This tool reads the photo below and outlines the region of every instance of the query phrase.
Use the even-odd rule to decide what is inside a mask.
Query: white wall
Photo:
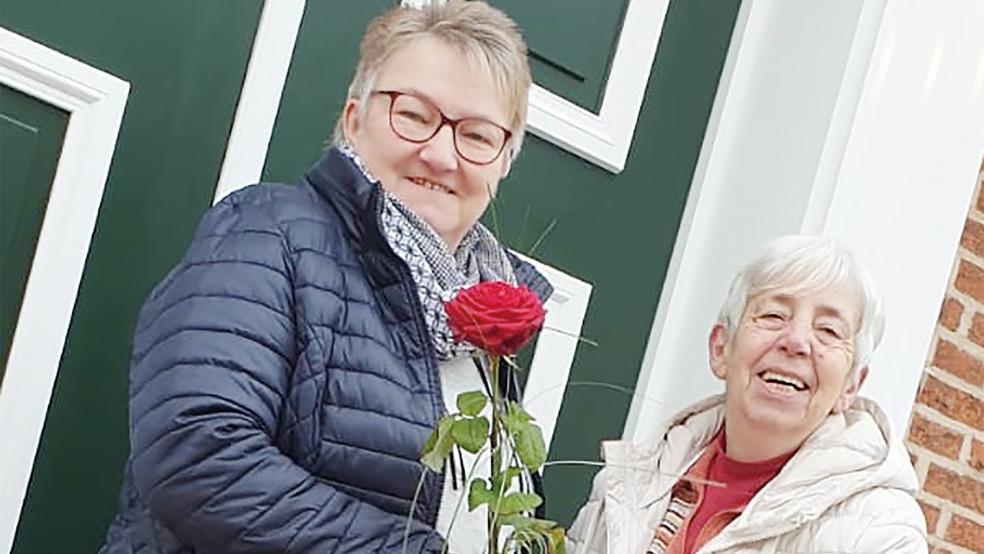
[[[834,3],[799,0],[747,0],[742,7],[641,372],[636,395],[625,428],[625,438],[643,439],[654,424],[696,399],[721,390],[706,366],[706,336],[735,269],[767,239],[784,233],[819,232],[842,238],[856,250],[884,289],[889,311],[887,338],[874,360],[872,376],[863,392],[882,401],[897,429],[906,424],[984,147],[984,99],[984,33],[974,34],[972,22],[984,22],[984,3],[974,0],[917,1],[855,0]]]
[[[979,0],[946,0],[942,1],[889,1],[882,20],[871,66],[857,105],[857,112],[836,177],[837,185],[822,228],[824,234],[836,236],[853,246],[880,283],[888,314],[887,333],[872,363],[870,378],[862,391],[882,402],[900,433],[905,428],[929,349],[984,152],[984,3]]]

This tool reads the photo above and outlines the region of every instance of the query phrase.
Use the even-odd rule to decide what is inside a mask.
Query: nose
[[[779,346],[781,350],[791,356],[805,356],[810,354],[811,350],[811,346],[810,337],[811,329],[809,325],[802,322],[792,321],[786,328],[779,340]]]
[[[454,143],[454,132],[450,124],[445,123],[431,139],[422,145],[420,153],[421,159],[436,171],[452,171],[458,168],[458,162],[457,155]]]

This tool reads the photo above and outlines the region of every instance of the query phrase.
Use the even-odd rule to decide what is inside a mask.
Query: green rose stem
[[[499,442],[499,437],[501,426],[499,405],[501,401],[499,394],[499,356],[489,356],[490,362],[492,402],[492,417],[490,438],[491,454],[491,464],[490,477],[500,474],[502,463],[502,454]],[[498,504],[503,496],[500,491],[495,509],[489,506],[488,517],[488,533],[489,554],[499,553],[498,543],[500,524],[498,520]]]

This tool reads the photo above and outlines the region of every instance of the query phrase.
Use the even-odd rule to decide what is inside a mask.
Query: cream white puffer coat
[[[699,554],[724,553],[740,554],[763,553],[927,553],[925,519],[913,496],[919,485],[907,453],[898,441],[892,440],[887,419],[875,402],[860,397],[849,411],[828,417],[783,468],[750,502],[742,514],[699,550]],[[723,397],[717,395],[686,408],[653,434],[654,440],[637,446],[625,441],[604,442],[601,450],[607,466],[596,475],[590,497],[568,532],[567,548],[570,554],[643,554],[666,511],[673,485],[697,458],[723,423],[724,410]]]

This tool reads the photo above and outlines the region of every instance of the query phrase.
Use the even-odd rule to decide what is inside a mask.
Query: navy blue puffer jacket
[[[423,467],[416,461],[431,428],[444,411],[436,359],[408,267],[388,247],[377,220],[380,192],[340,153],[332,149],[306,176],[302,186],[256,185],[230,195],[207,213],[185,257],[154,290],[142,309],[135,335],[130,388],[130,448],[119,512],[108,531],[105,553],[341,553],[402,552],[408,511]],[[410,526],[407,553],[438,553],[443,542],[434,530],[444,475],[428,473]],[[514,259],[518,279],[545,300],[551,287],[531,266]]]

